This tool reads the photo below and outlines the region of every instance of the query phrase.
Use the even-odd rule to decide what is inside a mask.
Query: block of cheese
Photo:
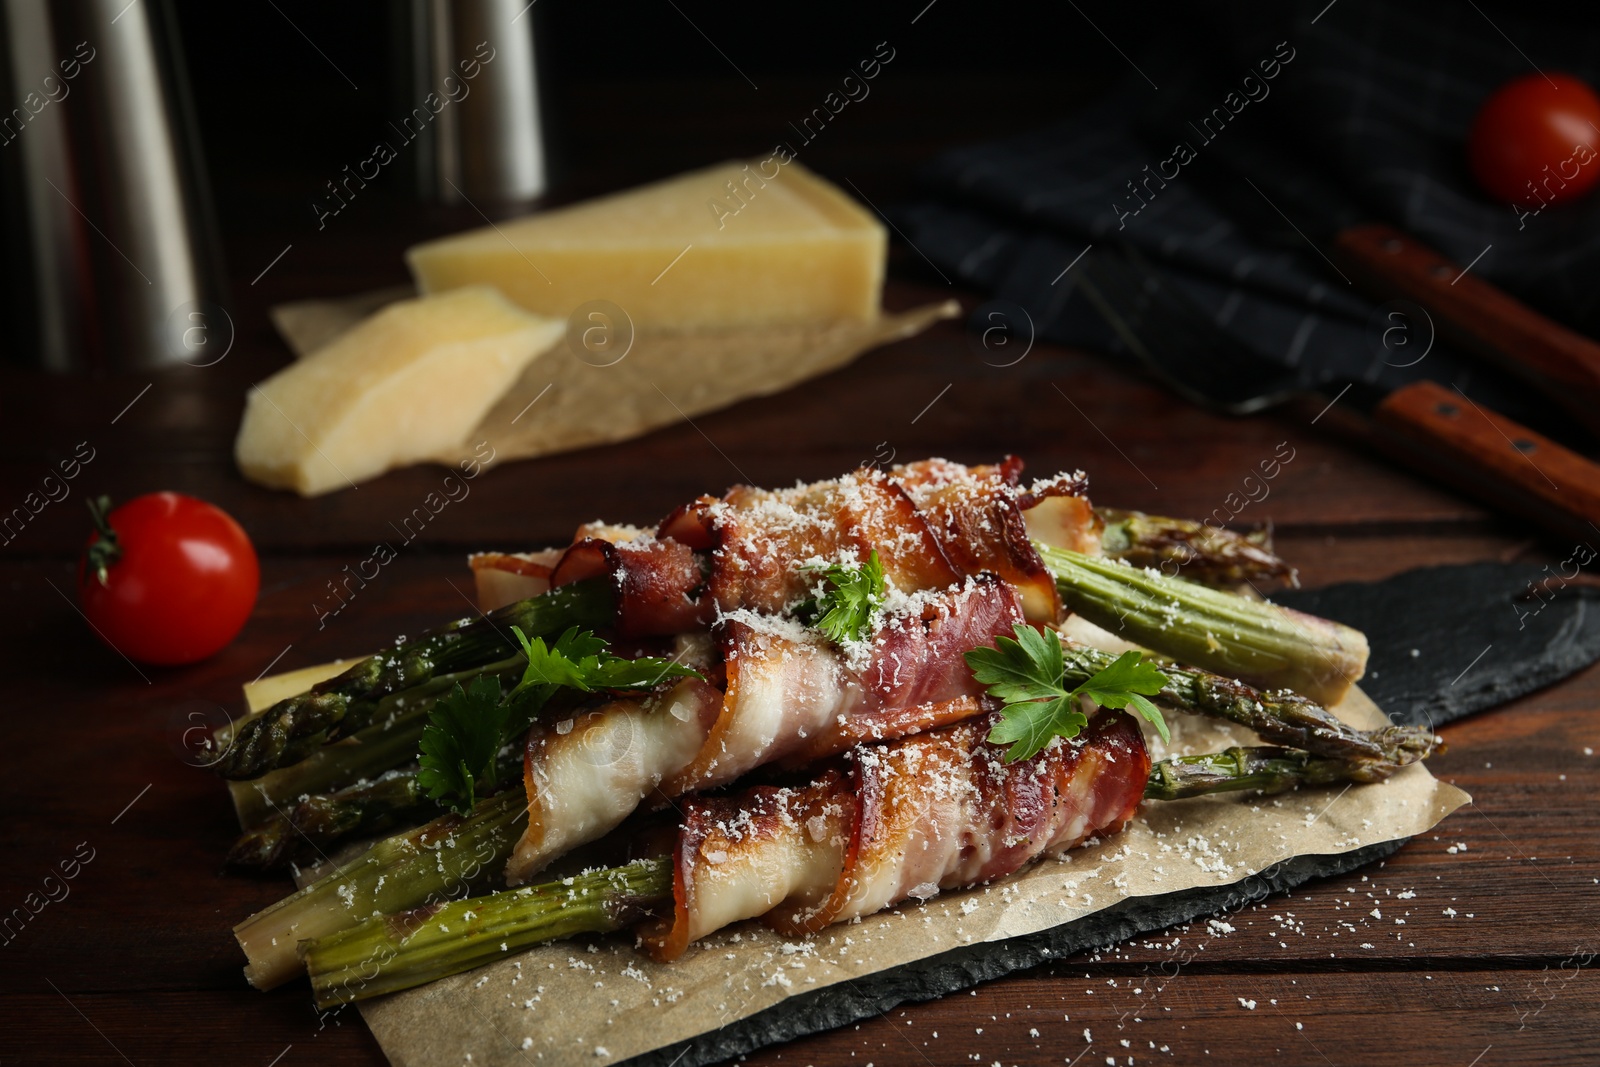
[[[315,352],[251,389],[234,452],[244,476],[267,486],[294,489],[306,497],[342,488],[396,467],[453,454],[530,362],[562,338],[564,323],[520,310],[492,288],[475,286],[389,305]]]
[[[436,293],[475,283],[492,284],[528,311],[564,318],[588,301],[607,300],[624,310],[637,328],[712,328],[844,320],[869,321],[879,314],[887,235],[876,217],[840,190],[793,162],[761,161],[731,161],[609,196],[421,244],[407,251],[408,262],[421,292]]]

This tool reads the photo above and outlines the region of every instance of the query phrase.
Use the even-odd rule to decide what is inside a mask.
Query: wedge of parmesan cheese
[[[420,291],[434,293],[476,283],[492,284],[529,311],[564,318],[589,301],[605,300],[621,307],[637,328],[714,328],[846,320],[869,321],[879,316],[887,234],[876,218],[842,191],[780,154],[761,160],[727,162],[617,194],[415,246],[406,255]]]
[[[563,323],[529,314],[487,286],[475,286],[389,305],[327,345],[251,389],[235,448],[236,461],[246,477],[266,486],[293,489],[307,497],[346,487],[390,469],[458,453],[471,432],[532,361],[562,338]]]

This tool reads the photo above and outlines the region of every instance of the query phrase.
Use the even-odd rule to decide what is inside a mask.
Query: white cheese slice
[[[398,467],[459,452],[474,428],[535,358],[562,338],[563,323],[529,314],[489,287],[476,286],[391,304],[314,353],[252,388],[234,451],[240,469],[250,480],[312,496],[348,486]]]
[[[406,254],[420,290],[435,293],[474,283],[492,284],[525,309],[565,319],[589,301],[610,301],[638,328],[716,328],[769,324],[873,320],[879,315],[887,233],[876,217],[842,191],[793,162],[774,158],[727,162],[620,193],[418,245]]]

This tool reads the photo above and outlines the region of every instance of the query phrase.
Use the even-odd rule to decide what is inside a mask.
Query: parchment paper
[[[869,349],[917,334],[938,320],[960,315],[959,303],[950,300],[900,313],[884,313],[870,322],[847,321],[738,330],[639,333],[616,362],[597,366],[595,357],[569,341],[538,357],[457,450],[434,457],[447,465],[474,456],[479,442],[488,442],[494,450],[494,462],[538,456],[627,439],[751,397],[771,394],[845,365]],[[415,295],[402,287],[335,300],[308,300],[276,306],[271,313],[275,326],[299,357],[311,353],[389,302]]]
[[[655,964],[622,935],[558,943],[518,953],[483,968],[361,1005],[362,1014],[392,1063],[406,1067],[614,1063],[717,1030],[796,996],[947,952],[1048,930],[1134,898],[1230,885],[1296,857],[1335,855],[1423,833],[1470,799],[1463,791],[1437,780],[1419,763],[1376,785],[1305,789],[1275,797],[1218,797],[1146,803],[1126,831],[986,887],[952,893],[824,931],[810,940],[786,941],[752,921],[713,935],[672,964]],[[1214,750],[1257,741],[1249,730],[1191,716],[1170,715],[1172,746],[1148,734],[1153,757]],[[245,689],[252,710],[334,671],[312,667],[289,678],[268,678]],[[1369,729],[1388,720],[1358,689],[1333,710],[1350,724]]]

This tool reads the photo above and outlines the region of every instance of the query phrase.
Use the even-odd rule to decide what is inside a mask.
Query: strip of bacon
[[[553,588],[602,575],[614,581],[618,596],[618,634],[629,636],[672,634],[707,625],[718,611],[748,610],[776,615],[808,596],[812,579],[800,565],[806,562],[864,561],[876,550],[889,585],[903,593],[946,588],[965,576],[951,565],[911,500],[897,484],[877,470],[860,470],[844,477],[772,492],[739,485],[721,499],[703,498],[680,509],[661,524],[658,534],[619,542],[591,536],[569,547],[550,577]],[[696,555],[709,549],[709,560]]]
[[[1120,831],[1141,800],[1151,764],[1138,726],[1124,713],[1101,711],[1077,740],[1055,743],[1031,759],[1007,765],[1000,749],[984,740],[993,723],[988,717],[915,737],[853,749],[849,773],[830,772],[802,788],[757,788],[741,796],[689,800],[675,846],[674,915],[645,928],[644,943],[659,960],[676,959],[697,939],[734,922],[758,916],[785,935],[799,935],[945,890],[980,884],[1015,872],[1042,856],[1056,855],[1093,836]]]
[[[688,677],[663,694],[618,699],[555,725],[536,725],[527,736],[523,779],[528,799],[529,822],[506,867],[509,884],[520,884],[552,859],[581,844],[597,839],[619,825],[665,777],[693,760],[721,710],[722,692],[712,685]]]
[[[966,667],[962,654],[1012,632],[1022,613],[1014,590],[994,578],[982,578],[945,592],[906,599],[905,610],[888,615],[873,639],[850,656],[799,625],[744,611],[724,621],[719,631],[725,653],[726,691],[680,683],[667,698],[616,700],[560,728],[531,731],[524,761],[530,820],[507,868],[508,881],[518,885],[562,852],[606,834],[655,791],[668,798],[721,786],[767,764],[803,765],[842,752],[861,741],[902,736],[972,718],[986,709],[985,694]]]
[[[742,611],[725,619],[722,632],[729,688],[718,720],[697,758],[663,787],[671,796],[707,790],[732,782],[757,767],[773,763],[801,766],[843,751],[861,741],[893,738],[974,717],[983,710],[984,688],[975,681],[962,654],[1010,633],[1023,616],[1014,589],[987,575],[954,590],[909,599],[910,607],[887,617],[870,642],[843,654],[818,634],[794,623]]]
[[[772,491],[737,485],[722,498],[702,497],[670,514],[654,534],[590,523],[553,565],[546,554],[529,557],[485,554],[472,560],[481,590],[493,589],[493,602],[479,601],[485,611],[511,601],[498,598],[539,588],[521,577],[537,558],[553,587],[596,576],[608,576],[618,589],[619,633],[625,636],[663,635],[706,625],[717,610],[777,614],[810,595],[804,563],[864,561],[876,550],[890,587],[905,593],[941,588],[987,570],[1019,588],[1029,621],[1055,622],[1061,609],[1054,582],[1032,545],[1032,540],[1094,554],[1099,552],[1099,522],[1086,499],[1082,475],[1063,475],[1022,487],[1020,460],[1009,456],[1002,464],[970,467],[937,458],[894,468],[888,475],[869,467],[839,478]],[[497,585],[493,572],[510,570],[520,577]]]
[[[606,577],[614,584],[617,605],[616,634],[625,637],[673,635],[708,626],[716,608],[709,598],[698,595],[705,582],[699,555],[687,545],[674,540],[645,536],[617,543],[594,537],[579,541],[566,551],[552,573],[551,586],[557,588],[580,580]]]
[[[476,553],[469,556],[469,565],[473,571],[478,607],[486,613],[514,602],[547,593],[551,587],[550,577],[564,550],[548,549],[532,553]]]
[[[845,776],[831,771],[805,788],[754,787],[737,798],[690,801],[674,845],[673,919],[648,924],[640,931],[645,947],[660,961],[676,960],[697,938],[748,918],[761,916],[786,905],[825,901],[837,882],[854,826],[859,822],[856,799]]]
[[[892,468],[889,476],[906,491],[924,517],[948,559],[966,574],[989,571],[1018,586],[1029,621],[1054,623],[1060,616],[1061,606],[1055,582],[1032,543],[1034,537],[1052,545],[1097,554],[1099,523],[1085,495],[1086,481],[1081,474],[1059,476],[1024,489],[1019,484],[1023,462],[1009,455],[1001,464],[970,467],[936,458]]]
[[[738,485],[721,499],[703,498],[677,511],[663,523],[659,534],[712,552],[711,594],[723,612],[745,609],[774,615],[808,596],[811,579],[798,566],[808,561],[863,562],[876,550],[888,584],[904,593],[945,588],[966,576],[949,562],[935,536],[902,488],[877,469],[862,469],[842,477],[773,491]]]
[[[521,600],[549,592],[551,575],[569,546],[590,538],[614,542],[631,541],[647,533],[637,527],[612,525],[597,521],[580,526],[568,546],[556,547],[528,553],[476,553],[469,556],[469,564],[474,574],[478,606],[485,613]]]
[[[810,576],[799,566],[806,562],[864,561],[876,550],[888,584],[903,592],[946,588],[965,576],[952,566],[904,489],[881,472],[866,468],[840,478],[772,491],[737,485],[723,499],[703,498],[672,513],[655,535],[616,541],[594,536],[580,540],[567,549],[550,576],[552,588],[595,577],[610,577],[618,592],[618,632],[624,636],[672,634],[707,625],[717,610],[780,613],[809,595]],[[709,576],[696,553],[709,550]]]

